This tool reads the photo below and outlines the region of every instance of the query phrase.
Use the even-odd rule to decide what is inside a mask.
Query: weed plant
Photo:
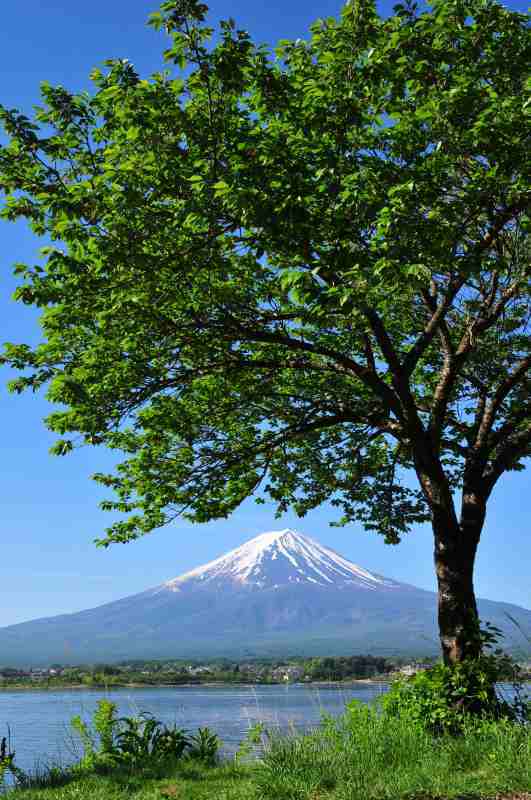
[[[459,735],[470,725],[470,720],[479,717],[492,720],[506,720],[525,723],[531,721],[531,701],[521,687],[519,666],[498,645],[502,632],[487,621],[483,627],[478,626],[475,633],[481,645],[481,655],[450,665],[440,663],[428,670],[422,670],[409,679],[396,680],[381,702],[386,716],[401,716],[424,726],[433,734],[448,733]],[[505,676],[513,676],[513,697],[509,699],[495,687]]]
[[[117,717],[116,705],[108,700],[100,700],[94,713],[91,727],[78,716],[73,719],[71,724],[81,741],[84,752],[80,762],[71,769],[83,772],[89,771],[104,772],[119,767],[129,767],[133,770],[138,770],[168,761],[175,762],[184,757],[201,761],[211,766],[216,762],[221,742],[217,735],[206,727],[198,729],[197,734],[189,735],[183,730],[175,726],[166,726],[149,714],[141,714],[137,717]]]

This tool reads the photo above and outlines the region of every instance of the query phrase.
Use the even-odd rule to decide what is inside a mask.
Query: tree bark
[[[463,495],[463,503],[460,523],[456,524],[455,518],[438,510],[433,517],[434,545],[434,556],[438,587],[438,617],[440,638],[444,662],[450,665],[461,661],[466,658],[477,658],[481,652],[481,643],[479,637],[479,620],[473,582],[474,565],[478,545],[485,516],[485,504],[477,493],[464,490]]]
[[[417,445],[413,454],[418,478],[431,511],[434,537],[434,558],[438,587],[438,615],[439,633],[444,664],[451,665],[469,658],[477,658],[481,653],[481,640],[479,634],[479,620],[473,582],[476,553],[485,519],[487,497],[480,463],[472,459],[465,466],[460,518],[457,516],[452,489],[432,442],[417,433],[413,438]]]

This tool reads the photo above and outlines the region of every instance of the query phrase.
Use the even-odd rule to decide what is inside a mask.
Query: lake
[[[266,727],[287,730],[293,728],[302,731],[317,726],[323,713],[338,715],[342,713],[346,702],[354,698],[368,703],[386,691],[387,684],[356,683],[342,686],[311,686],[302,684],[246,686],[145,688],[100,690],[0,691],[0,738],[7,734],[7,724],[11,730],[11,742],[16,754],[16,762],[23,770],[30,771],[38,764],[67,763],[77,760],[81,754],[77,741],[72,735],[69,723],[73,716],[80,715],[88,721],[100,698],[105,697],[117,704],[119,716],[129,716],[147,712],[166,723],[175,724],[191,732],[205,726],[215,731],[224,742],[223,754],[232,755],[252,725],[262,721]],[[504,696],[511,697],[510,687],[503,686]]]
[[[12,747],[16,753],[16,764],[24,770],[32,770],[38,761],[43,764],[54,762],[64,764],[78,759],[80,752],[69,726],[72,716],[79,715],[88,721],[100,698],[105,697],[117,704],[119,716],[129,716],[147,712],[164,722],[177,725],[191,732],[205,726],[215,731],[223,741],[225,754],[233,754],[251,726],[260,721],[269,727],[304,730],[318,725],[323,712],[335,715],[342,714],[346,702],[354,698],[368,702],[386,690],[386,685],[360,683],[341,687],[319,687],[295,684],[249,686],[136,688],[132,689],[32,691],[28,690],[0,691],[0,739],[10,726]]]

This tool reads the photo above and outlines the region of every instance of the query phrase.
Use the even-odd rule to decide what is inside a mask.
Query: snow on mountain
[[[346,585],[370,590],[399,588],[400,584],[364,569],[313,539],[291,529],[265,532],[224,555],[165,583],[163,587],[172,591],[226,584],[258,589],[273,588],[291,584],[309,584],[338,587]]]
[[[291,529],[264,533],[219,558],[156,587],[95,608],[0,628],[0,664],[12,665],[109,662],[138,658],[166,659],[171,658],[281,656],[295,653],[313,655],[357,653],[419,655],[438,651],[437,594],[391,580],[360,567],[316,541]],[[508,649],[521,647],[521,633],[508,620],[515,619],[520,631],[531,631],[531,610],[479,599],[479,615],[506,632]]]

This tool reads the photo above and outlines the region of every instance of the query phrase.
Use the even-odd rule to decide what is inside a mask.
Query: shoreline
[[[90,686],[82,684],[48,685],[39,684],[0,685],[0,693],[13,691],[18,692],[32,691],[45,692],[77,691],[84,690],[91,692],[136,689],[181,689],[207,688],[216,689],[228,687],[238,689],[248,688],[254,689],[266,686],[277,686],[305,687],[319,689],[345,688],[359,686],[381,686],[391,684],[396,676],[378,678],[355,678],[338,681],[284,681],[266,683],[251,682],[234,683],[219,681],[213,681],[197,683],[164,683],[150,684],[140,683],[98,684]],[[531,687],[531,676],[527,676],[517,684]]]
[[[220,681],[215,681],[199,683],[167,683],[155,684],[133,683],[107,684],[98,684],[90,686],[82,684],[48,685],[37,684],[33,685],[24,684],[14,685],[0,685],[0,692],[19,691],[44,691],[51,692],[69,690],[104,691],[129,689],[194,688],[204,687],[209,688],[223,688],[227,687],[240,688],[255,688],[263,686],[305,686],[313,688],[328,688],[345,687],[359,685],[376,685],[389,684],[393,678],[376,679],[372,678],[355,678],[342,681],[320,681],[261,683],[232,683]]]

